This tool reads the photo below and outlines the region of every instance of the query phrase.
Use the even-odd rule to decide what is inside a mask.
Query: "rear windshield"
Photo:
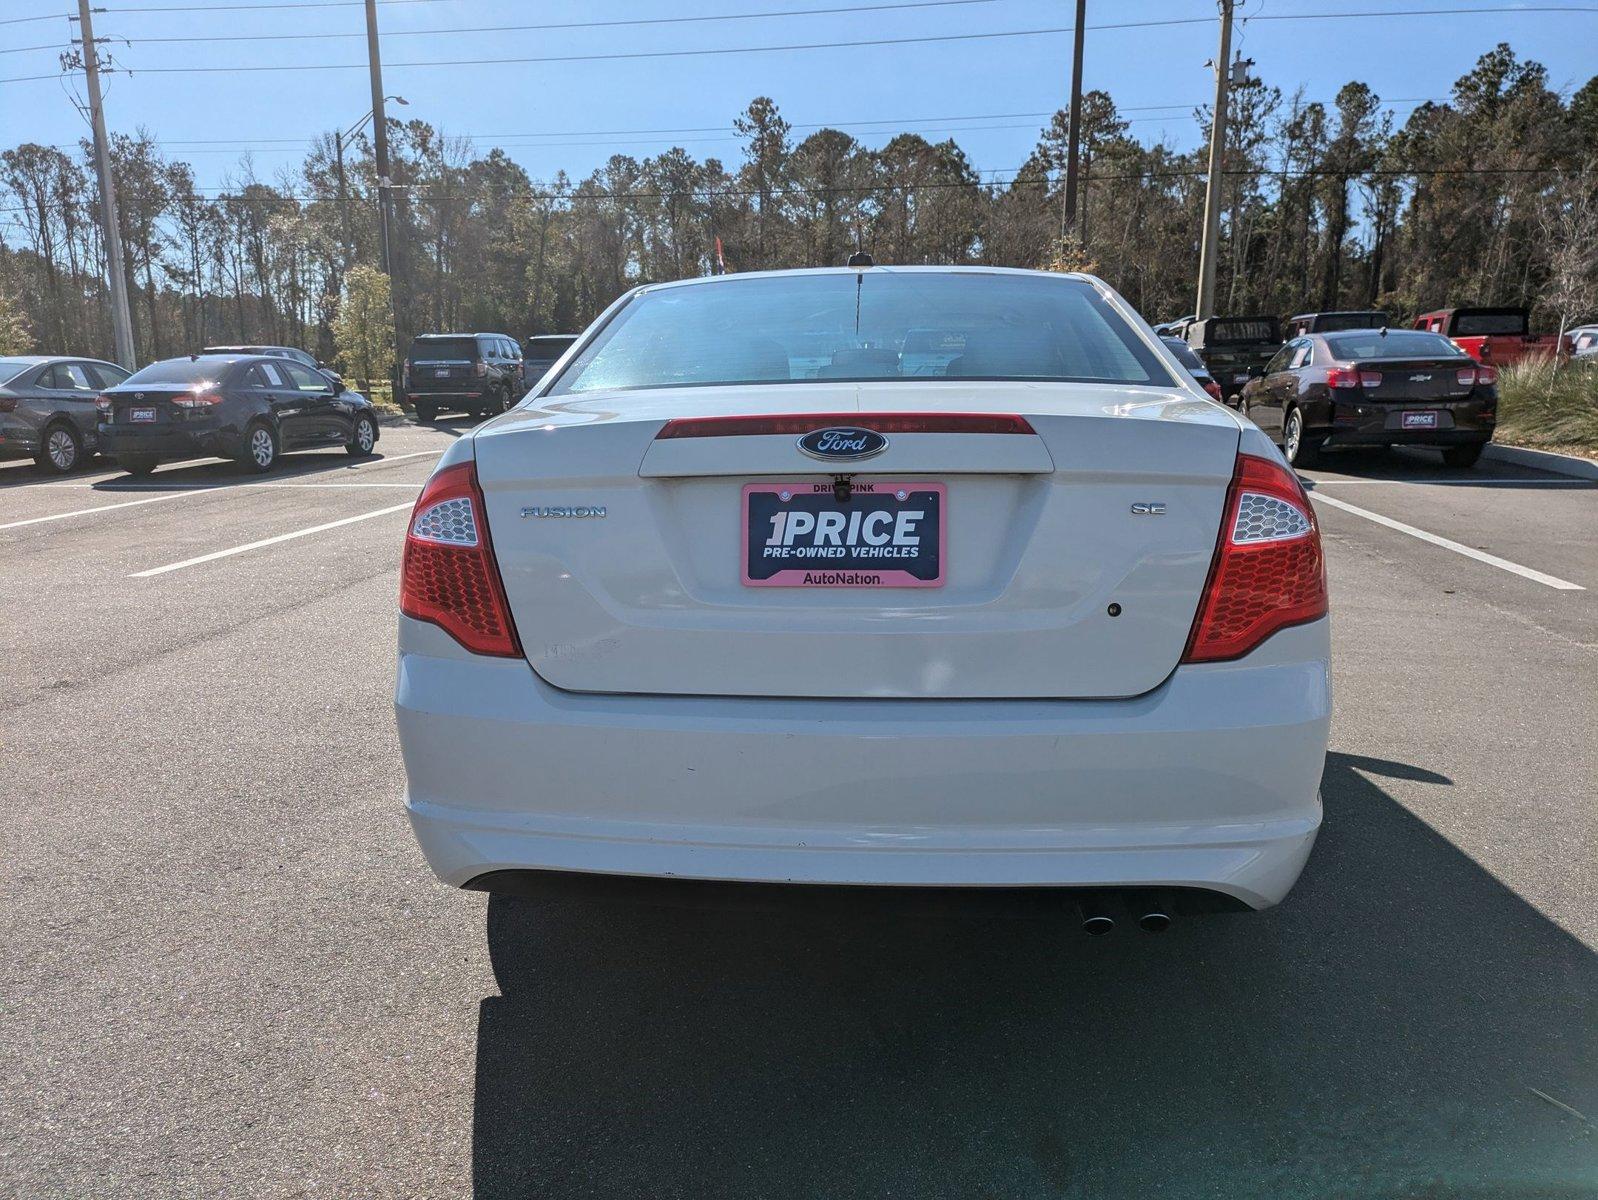
[[[1454,332],[1457,336],[1522,335],[1527,332],[1527,320],[1525,314],[1516,312],[1457,313],[1454,322]]]
[[[475,337],[429,337],[415,339],[412,344],[409,357],[412,362],[424,361],[473,361],[479,357],[479,350]]]
[[[1463,357],[1463,352],[1449,340],[1437,334],[1421,331],[1389,330],[1384,337],[1378,332],[1332,336],[1326,339],[1334,358],[1340,361],[1426,357]]]
[[[8,382],[24,371],[37,364],[26,360],[8,359],[0,358],[0,385]]]
[[[1163,338],[1162,341],[1183,366],[1190,371],[1206,371],[1207,369],[1195,351],[1184,342],[1175,338]]]
[[[1206,333],[1207,343],[1214,344],[1280,342],[1275,322],[1268,319],[1219,318],[1211,322]]]
[[[1103,382],[1175,386],[1156,355],[1089,284],[1068,278],[977,273],[865,272],[737,278],[645,292],[626,305],[562,374],[553,394],[721,384],[952,378]]]
[[[1386,313],[1372,311],[1368,312],[1329,314],[1318,315],[1313,324],[1316,332],[1342,331],[1358,329],[1379,328],[1389,322]]]
[[[151,364],[134,373],[123,383],[133,386],[144,384],[191,384],[216,382],[231,364],[218,363],[215,359],[202,358],[196,361],[184,358],[164,361]]]
[[[530,338],[523,342],[523,357],[528,359],[553,360],[559,357],[577,340],[574,336],[539,336]]]

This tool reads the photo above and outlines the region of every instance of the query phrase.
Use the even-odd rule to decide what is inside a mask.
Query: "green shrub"
[[[1556,368],[1547,360],[1512,364],[1500,373],[1498,388],[1500,397],[1498,430],[1501,440],[1531,445],[1565,445],[1598,452],[1598,364],[1567,361]]]

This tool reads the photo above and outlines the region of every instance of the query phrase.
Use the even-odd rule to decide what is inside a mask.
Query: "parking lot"
[[[139,482],[104,466],[56,482],[26,463],[0,466],[0,853],[7,867],[0,895],[0,1194],[80,1196],[1559,1196],[1598,1194],[1598,485],[1497,463],[1443,471],[1430,453],[1345,456],[1310,474],[1330,558],[1337,698],[1321,840],[1300,885],[1281,908],[1087,940],[1070,924],[789,905],[777,912],[516,901],[448,890],[429,874],[402,815],[403,777],[391,716],[397,571],[405,514],[437,456],[468,424],[385,427],[375,460],[303,453],[262,479],[218,461],[167,466]]]

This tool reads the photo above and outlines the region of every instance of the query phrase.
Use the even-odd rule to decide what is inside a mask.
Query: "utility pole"
[[[403,323],[404,299],[402,254],[398,245],[398,232],[391,223],[392,212],[390,166],[380,56],[376,0],[365,0],[365,8],[372,103],[374,149],[378,191],[379,221],[382,266],[390,280],[395,349],[390,372],[393,403],[399,403],[402,387],[400,360],[405,352]]]
[[[103,108],[96,43],[94,38],[89,0],[79,0],[79,15],[83,62],[86,76],[99,189],[102,232],[106,250],[112,309],[111,313],[117,362],[130,371],[137,367],[125,272],[126,266],[121,237]]]
[[[1204,224],[1200,256],[1200,266],[1195,316],[1200,319],[1214,315],[1214,304],[1219,243],[1220,209],[1222,201],[1222,180],[1230,72],[1231,40],[1234,0],[1218,0],[1221,17],[1219,56],[1214,63],[1216,82],[1205,199]]]
[[[1062,219],[1062,249],[1068,249],[1075,243],[1075,230],[1077,217],[1083,59],[1086,0],[1077,0],[1074,30],[1074,43],[1069,112],[1069,130]]]

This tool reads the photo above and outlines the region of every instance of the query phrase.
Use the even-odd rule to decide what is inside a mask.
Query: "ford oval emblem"
[[[829,427],[810,432],[798,439],[798,448],[807,455],[822,460],[857,460],[872,457],[883,452],[889,444],[886,437],[872,430],[852,427]]]

